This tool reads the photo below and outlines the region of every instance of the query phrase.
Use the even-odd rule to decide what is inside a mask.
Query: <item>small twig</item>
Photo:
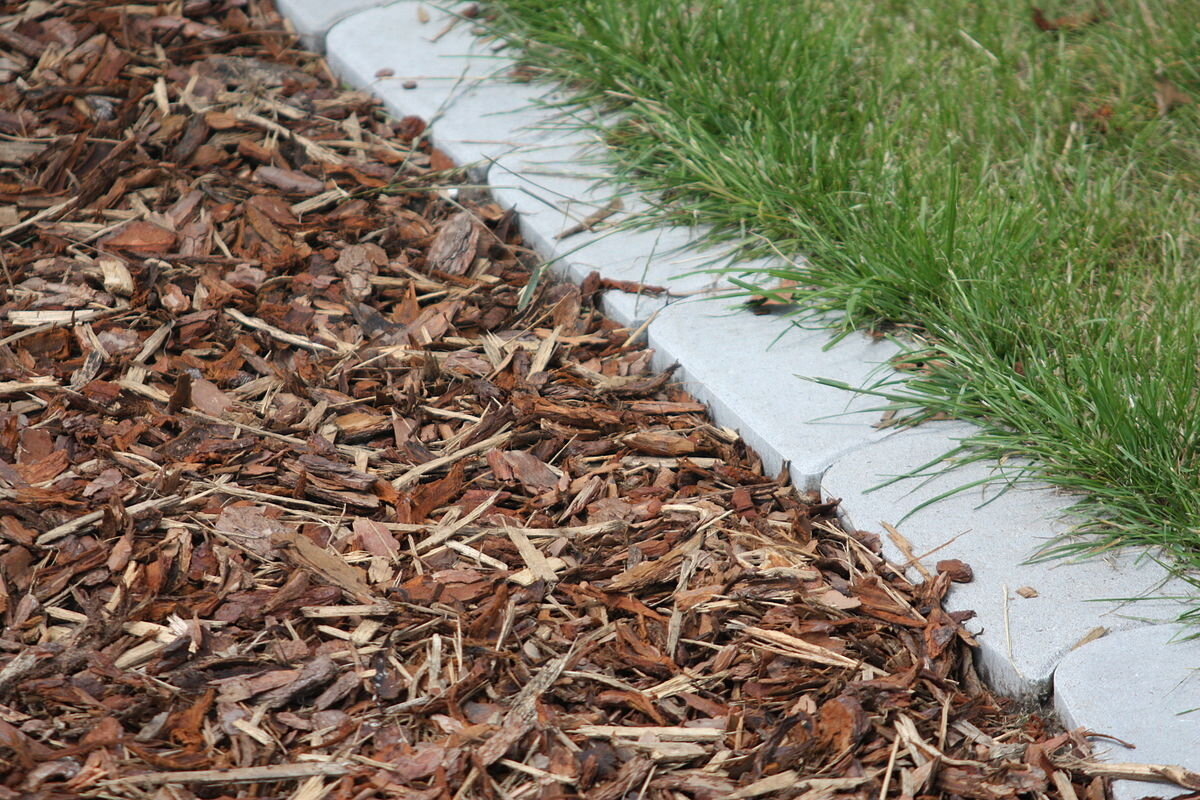
[[[914,555],[911,543],[893,526],[886,522],[881,521],[881,524],[887,532],[890,539],[903,554],[907,559],[906,565],[909,564],[913,565],[925,580],[932,580],[934,576],[923,566],[918,557]]]
[[[315,776],[338,777],[349,773],[348,765],[335,762],[313,762],[311,763],[285,764],[225,769],[197,770],[147,773],[103,781],[101,785],[114,786],[131,783],[146,785],[163,785],[189,783],[206,784],[231,783],[254,783],[272,781],[291,780]]]
[[[623,209],[623,204],[620,197],[613,197],[606,205],[585,217],[578,223],[567,228],[555,236],[555,240],[562,240],[580,233],[593,231],[596,225]]]
[[[1009,607],[1009,593],[1007,584],[1002,584],[1002,605],[1007,656],[1010,661],[1013,659],[1013,655]]]

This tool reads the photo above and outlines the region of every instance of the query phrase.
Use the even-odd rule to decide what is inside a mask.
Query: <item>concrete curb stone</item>
[[[977,661],[990,684],[1008,695],[1036,698],[1049,695],[1056,667],[1063,657],[1088,637],[1145,625],[1145,620],[1171,618],[1180,612],[1177,602],[1157,598],[1159,592],[1183,592],[1183,587],[1165,582],[1168,574],[1152,560],[1137,561],[1137,554],[1126,549],[1103,558],[1028,562],[1037,549],[1068,529],[1071,499],[1045,486],[1018,485],[1009,489],[1004,473],[988,463],[965,464],[947,473],[885,482],[923,467],[973,432],[971,425],[959,422],[932,422],[893,433],[884,440],[840,460],[824,475],[824,493],[840,499],[852,526],[878,534],[884,544],[884,554],[895,564],[905,564],[910,558],[890,537],[884,522],[898,528],[922,561],[931,572],[941,559],[961,559],[973,568],[974,580],[953,586],[945,604],[950,611],[974,610],[977,616],[966,624],[980,642]],[[996,481],[958,493],[912,512],[922,504],[958,486],[990,479]],[[1155,598],[1126,603],[1103,601],[1144,596]]]
[[[1178,761],[1180,752],[1194,755],[1182,765],[1196,767],[1195,754],[1200,754],[1200,708],[1195,704],[1200,693],[1200,675],[1193,666],[1200,663],[1200,640],[1181,641],[1195,631],[1178,625],[1154,625],[1115,633],[1068,654],[1059,665],[1055,677],[1055,708],[1066,725],[1097,731],[1138,746],[1131,751],[1111,739],[1100,746],[1108,760],[1162,764]],[[1114,787],[1115,800],[1134,800],[1147,794],[1165,794],[1154,784],[1120,780]],[[1141,654],[1170,651],[1182,665],[1193,665],[1182,671],[1162,671],[1155,659],[1143,659]],[[1166,797],[1184,793],[1178,790],[1165,792]]]
[[[291,23],[305,48],[321,53],[325,52],[325,35],[337,22],[360,11],[380,5],[380,0],[329,0],[322,2],[313,2],[313,0],[277,0],[276,4],[279,10]]]
[[[417,22],[417,2],[406,0],[385,6],[365,0],[280,0],[300,33],[326,41],[331,69],[350,84],[378,94],[391,114],[432,119],[434,144],[459,164],[482,164],[472,175],[487,176],[498,203],[519,210],[526,240],[564,276],[577,282],[594,269],[610,279],[667,285],[685,300],[607,291],[602,300],[604,311],[631,328],[648,322],[647,335],[660,367],[678,360],[683,384],[711,407],[717,423],[736,428],[772,470],[789,463],[796,486],[840,498],[848,522],[881,535],[887,556],[900,565],[909,560],[880,525],[951,488],[995,475],[986,464],[966,465],[947,475],[903,480],[871,492],[872,487],[928,463],[973,430],[964,423],[930,423],[914,429],[877,430],[871,402],[803,381],[796,374],[864,383],[897,348],[856,334],[831,347],[824,331],[792,331],[779,338],[781,322],[689,298],[713,291],[709,275],[667,281],[695,254],[681,251],[696,235],[682,229],[613,234],[589,233],[559,241],[555,235],[611,198],[615,190],[594,180],[606,175],[585,156],[587,137],[561,130],[536,100],[549,96],[544,88],[503,81],[508,62],[480,44],[463,24],[432,40],[446,26],[441,11],[424,27]],[[1190,679],[1197,648],[1167,643],[1169,626],[1152,625],[1177,616],[1185,607],[1161,595],[1193,593],[1152,561],[1129,552],[1081,562],[1025,563],[1041,544],[1070,527],[1065,512],[1072,501],[1043,486],[1002,491],[991,485],[944,499],[911,514],[898,526],[926,565],[944,558],[961,558],[975,569],[975,581],[956,586],[947,600],[951,610],[974,609],[980,670],[996,689],[1020,697],[1045,699],[1049,694],[1063,721],[1135,741],[1140,749],[1118,755],[1126,761],[1173,763],[1200,769],[1199,723],[1175,712],[1200,707],[1200,681]],[[1119,800],[1164,793],[1154,785],[1119,780],[1113,788]],[[1132,603],[1113,601],[1149,593],[1157,599]],[[631,208],[639,201],[622,193]],[[411,78],[418,88],[401,88]]]

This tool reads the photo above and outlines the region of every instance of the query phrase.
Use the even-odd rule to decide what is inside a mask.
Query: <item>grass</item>
[[[1162,545],[1185,567],[1200,566],[1200,260],[1197,248],[1200,166],[1199,116],[1191,98],[1200,99],[1200,4],[1184,0],[1111,0],[1098,18],[1073,30],[1040,31],[1027,6],[950,0],[934,3],[877,0],[495,0],[496,25],[523,49],[525,60],[576,88],[576,102],[619,110],[620,123],[603,129],[622,177],[661,199],[654,221],[709,223],[714,239],[739,241],[749,255],[765,254],[768,247],[806,255],[806,263],[770,273],[799,283],[812,309],[841,309],[848,328],[905,329],[911,380],[872,388],[895,405],[974,420],[983,427],[971,443],[975,457],[1032,456],[1040,478],[1087,497],[1080,509],[1093,536],[1067,543],[1066,551],[1123,544]],[[1096,4],[1060,4],[1045,15],[1091,14]]]

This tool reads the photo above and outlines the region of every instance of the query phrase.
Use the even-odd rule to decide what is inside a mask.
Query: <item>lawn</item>
[[[1086,548],[1135,543],[1165,545],[1181,565],[1200,566],[1200,396],[1200,271],[1197,267],[1200,156],[1195,99],[1200,99],[1200,3],[1165,0],[1065,3],[1039,10],[1020,3],[730,0],[498,0],[496,24],[523,49],[525,61],[574,86],[580,103],[618,109],[622,123],[604,130],[621,175],[660,199],[656,219],[712,224],[712,238],[740,242],[749,256],[777,251],[804,257],[773,275],[799,284],[810,308],[844,310],[846,326],[902,333],[911,380],[874,387],[892,403],[973,420],[982,425],[969,457],[1033,457],[1039,477],[1085,496]]]

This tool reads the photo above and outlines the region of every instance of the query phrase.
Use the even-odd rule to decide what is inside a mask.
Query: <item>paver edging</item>
[[[1121,555],[1115,568],[1105,563],[1027,565],[1009,535],[1033,545],[1026,526],[1051,535],[1066,529],[1061,516],[1070,502],[1047,488],[974,497],[963,493],[915,513],[901,527],[913,550],[899,548],[878,519],[906,503],[909,509],[986,471],[911,480],[871,492],[884,476],[863,466],[884,459],[892,475],[920,465],[970,431],[959,422],[897,431],[876,429],[870,401],[799,381],[793,371],[861,384],[896,351],[894,345],[852,336],[830,349],[825,332],[796,332],[776,341],[780,322],[690,301],[605,292],[603,311],[630,328],[645,324],[660,367],[678,361],[684,387],[710,406],[718,423],[736,428],[770,468],[789,463],[798,489],[818,489],[842,499],[846,514],[858,527],[880,534],[887,556],[898,564],[937,547],[937,558],[961,557],[976,568],[978,582],[955,588],[947,607],[983,609],[972,630],[979,634],[981,670],[994,686],[1009,694],[1044,697],[1051,689],[1058,664],[1086,664],[1091,653],[1107,652],[1117,639],[1086,642],[1088,632],[1101,626],[1122,639],[1152,629],[1139,615],[1158,621],[1172,617],[1171,606],[1156,603],[1099,608],[1093,600],[1144,593],[1166,578],[1162,568]],[[310,27],[305,33],[327,43],[329,64],[342,79],[380,95],[391,114],[433,118],[434,143],[456,162],[486,164],[493,195],[502,206],[518,211],[525,239],[565,277],[577,282],[594,268],[609,278],[653,284],[669,281],[694,234],[685,230],[587,235],[560,242],[555,234],[603,204],[613,192],[586,176],[547,168],[579,146],[579,138],[543,126],[545,114],[535,103],[543,88],[496,79],[497,62],[490,52],[482,58],[463,56],[477,44],[465,26],[446,32],[444,20],[420,28],[413,0],[388,5],[367,0],[344,0],[331,6],[344,13],[326,36]],[[987,531],[997,546],[982,551],[947,541],[953,519],[970,519],[970,528]],[[300,20],[305,6],[316,6],[331,19],[329,1],[281,0],[281,9]],[[807,402],[802,423],[779,424],[790,417],[778,400],[802,395]],[[1113,790],[1121,799],[1162,792],[1150,785],[1120,780]],[[1069,606],[1075,616],[1047,635],[1036,627]],[[1054,696],[1055,707],[1066,722],[1080,718],[1069,697]],[[695,277],[668,285],[689,293],[703,292],[711,282]],[[1183,766],[1200,767],[1200,753],[1169,749]],[[1178,699],[1200,707],[1200,682],[1194,682]],[[1023,648],[1036,639],[1040,650],[1029,658]],[[415,89],[400,89],[404,80],[417,81]],[[765,371],[770,376],[757,386],[753,378]],[[1094,596],[1078,597],[1080,587],[1091,589]],[[1076,684],[1087,676],[1073,667]],[[737,349],[721,355],[735,337]]]

